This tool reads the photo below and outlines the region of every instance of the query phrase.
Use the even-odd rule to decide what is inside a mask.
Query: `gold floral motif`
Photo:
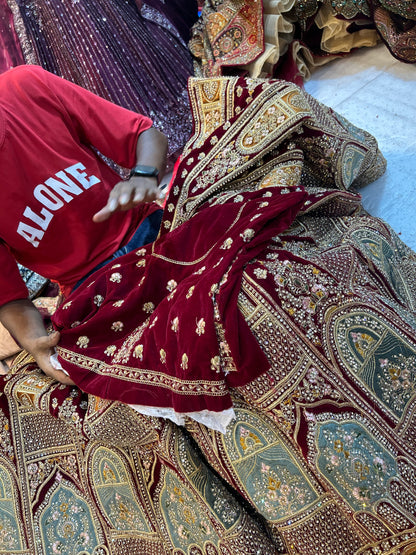
[[[269,135],[275,134],[277,129],[283,124],[285,123],[288,118],[283,112],[281,108],[275,103],[266,107],[249,127],[247,132],[242,138],[241,143],[242,147],[250,150],[255,148],[267,139]],[[251,98],[246,100],[250,102]]]
[[[205,326],[206,324],[204,319],[202,318],[197,321],[196,329],[196,333],[200,336],[205,333]]]
[[[80,325],[81,322],[79,321],[74,321],[73,323],[72,321],[71,328],[74,328]]]
[[[116,321],[112,323],[111,328],[114,331],[119,332],[123,330],[124,326],[123,322],[119,321]]]
[[[120,263],[116,263],[118,264],[113,264],[115,265],[111,266],[111,269],[115,269],[121,267],[121,264]]]
[[[150,302],[147,302],[143,304],[142,310],[147,313],[151,313],[154,311],[155,307],[154,303]]]
[[[302,164],[300,161],[298,165],[293,164],[291,165],[283,165],[275,168],[264,177],[259,186],[260,189],[268,187],[289,187],[298,185],[300,181],[302,170]]]
[[[219,343],[220,351],[223,356],[230,356],[231,354],[231,350],[229,346],[228,342],[225,341],[225,339]]]
[[[189,299],[193,294],[195,287],[196,286],[191,286],[188,290],[187,295],[186,293],[186,298]]]
[[[185,352],[182,356],[182,360],[181,365],[180,365],[183,370],[187,370],[188,368],[188,361],[189,363],[188,357],[186,353]]]
[[[102,304],[104,300],[104,297],[101,295],[96,295],[93,300],[94,304],[98,307],[100,307]]]
[[[124,304],[124,300],[117,300],[119,301],[115,301],[112,306],[116,308],[120,307]]]
[[[165,219],[164,226],[167,230],[168,229],[171,227],[171,222],[170,222],[166,220]]]
[[[72,301],[70,301],[66,302],[63,306],[62,309],[65,310],[69,309],[72,304]]]
[[[245,243],[253,239],[255,235],[255,231],[253,229],[247,228],[249,229],[243,230],[245,231],[241,234],[240,235]]]
[[[120,283],[122,278],[122,275],[120,273],[116,272],[112,274],[111,274],[110,278],[109,278],[111,282],[118,283]]]
[[[166,363],[166,352],[163,348],[161,349],[160,350],[160,362],[161,360],[162,364],[165,364]]]
[[[214,109],[207,112],[205,118],[205,129],[204,133],[206,137],[207,136],[211,134],[218,128],[221,123],[221,113],[218,109]]]
[[[227,238],[223,243],[220,248],[220,249],[225,250],[230,249],[232,246],[233,242],[232,238]]]
[[[76,345],[81,348],[87,348],[88,345],[90,340],[89,339],[87,336],[80,336],[77,340]]]
[[[266,279],[268,274],[267,269],[255,268],[254,273],[258,279]]]
[[[144,347],[141,343],[134,348],[133,355],[135,358],[139,358],[141,362],[143,359],[143,355]]]
[[[140,249],[136,251],[136,255],[139,256],[145,256],[146,254],[146,249],[142,248],[140,248]]]
[[[146,265],[146,261],[145,259],[141,259],[136,263],[136,267],[144,267]]]
[[[203,94],[201,101],[209,106],[214,102],[218,102],[220,95],[221,88],[219,79],[208,79],[201,82]],[[218,17],[210,15],[208,24],[211,36],[218,34],[222,29],[224,24],[222,17]]]
[[[171,321],[171,327],[172,331],[177,332],[179,328],[179,319],[180,318],[176,317]]]
[[[117,349],[118,348],[114,345],[110,345],[104,350],[104,354],[108,356],[113,356]]]
[[[173,211],[175,207],[176,206],[172,203],[169,203],[167,207],[168,212],[173,212]]]
[[[211,358],[211,370],[217,373],[219,373],[221,369],[221,362],[220,357],[221,356],[217,355]]]
[[[169,280],[166,287],[168,291],[172,292],[177,286],[177,282],[176,281],[172,279],[173,280]]]

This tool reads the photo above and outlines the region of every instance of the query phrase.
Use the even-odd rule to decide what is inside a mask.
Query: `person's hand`
[[[106,205],[92,217],[94,222],[101,222],[107,220],[115,211],[120,210],[124,211],[132,208],[141,202],[149,202],[163,198],[164,194],[157,186],[157,179],[153,177],[134,176],[128,180],[120,182],[113,188],[110,194]]]
[[[51,365],[50,356],[54,354],[56,345],[57,345],[60,339],[60,333],[56,331],[51,334],[33,339],[27,349],[35,359],[40,369],[48,376],[66,385],[76,385],[66,373],[56,369]]]

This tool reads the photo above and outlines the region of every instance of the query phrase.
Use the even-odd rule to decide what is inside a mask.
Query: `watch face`
[[[152,166],[140,165],[136,165],[131,171],[131,175],[147,176],[151,177],[155,177],[159,174],[158,169]]]

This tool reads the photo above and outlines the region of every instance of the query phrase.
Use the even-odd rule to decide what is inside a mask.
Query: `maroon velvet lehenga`
[[[186,146],[166,202],[161,233],[155,244],[137,250],[96,273],[55,313],[55,325],[63,331],[58,358],[81,387],[66,387],[44,376],[25,352],[16,357],[9,374],[0,380],[0,554],[5,555],[83,554],[94,555],[338,555],[412,555],[416,549],[416,300],[415,279],[416,257],[387,225],[362,211],[359,195],[351,189],[379,177],[385,166],[374,139],[291,84],[239,78],[191,79],[190,94],[195,130]],[[207,416],[232,409],[234,417],[222,434]],[[172,408],[182,415],[184,427],[162,417],[173,415]],[[138,413],[148,405],[159,417]]]
[[[1,382],[0,474],[2,479],[0,554],[73,553],[73,546],[87,555],[245,555],[286,553],[293,555],[376,554],[409,555],[416,550],[416,325],[415,256],[383,222],[363,212],[358,194],[349,189],[375,179],[385,168],[375,140],[289,83],[237,78],[191,79],[189,91],[196,129],[184,151],[166,203],[160,236],[154,244],[122,257],[90,278],[55,312],[54,323],[62,332],[58,359],[82,388],[63,386],[42,375],[31,358],[22,352]],[[207,417],[231,407],[235,415],[222,434]],[[169,408],[188,413],[182,427],[168,421]],[[146,405],[154,409],[152,416],[137,412]],[[135,408],[106,396],[142,406]],[[206,424],[197,421],[200,412]]]
[[[53,320],[62,333],[57,359],[84,391],[95,397],[126,401],[147,417],[185,415],[184,424],[213,468],[266,522],[279,553],[409,553],[415,550],[416,398],[415,256],[384,223],[363,212],[358,194],[350,190],[380,176],[385,166],[374,139],[287,82],[234,78],[191,80],[190,93],[196,129],[185,149],[167,199],[160,235],[154,244],[137,250],[94,274],[57,311]]]
[[[173,154],[182,148],[192,130],[186,86],[188,77],[192,74],[192,61],[186,45],[187,28],[197,16],[196,2],[189,0],[183,3],[183,10],[188,16],[176,14],[172,7],[156,0],[145,2],[106,0],[40,1],[6,0],[14,18],[14,25],[26,63],[36,64],[126,108],[142,113],[152,118],[156,124],[169,138],[169,153]]]

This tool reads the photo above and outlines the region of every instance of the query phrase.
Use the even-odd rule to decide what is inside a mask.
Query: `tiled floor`
[[[361,190],[364,206],[371,214],[387,221],[399,234],[403,241],[416,250],[416,65],[405,64],[394,59],[385,46],[381,44],[375,48],[359,50],[345,58],[338,59],[318,69],[306,84],[305,89],[316,98],[337,111],[359,127],[364,128],[375,136],[388,164],[387,171],[380,179]]]

